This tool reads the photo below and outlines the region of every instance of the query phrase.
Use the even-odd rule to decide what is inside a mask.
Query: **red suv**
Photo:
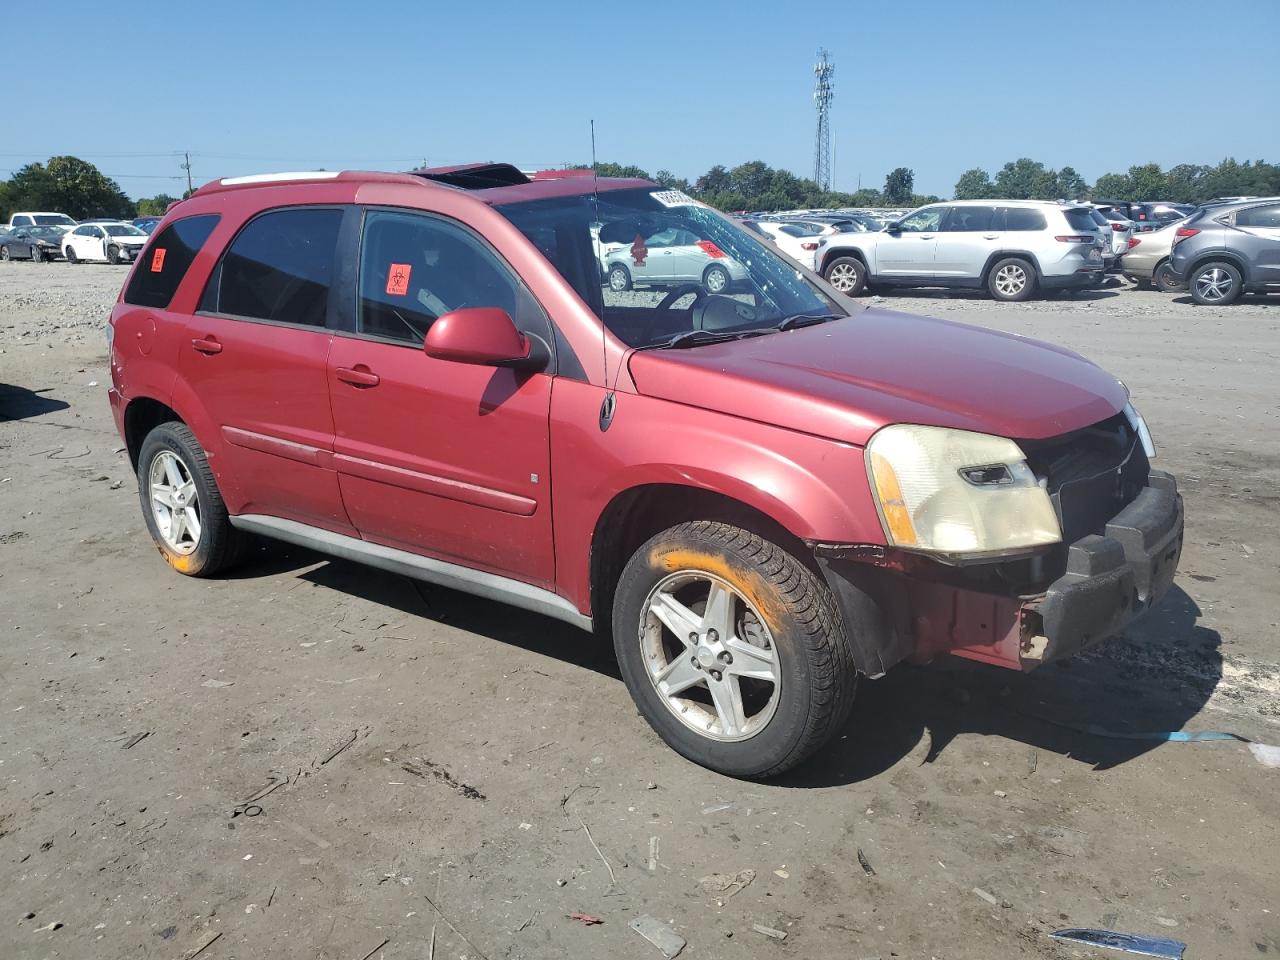
[[[1169,588],[1180,555],[1184,512],[1173,477],[1149,468],[1155,449],[1121,382],[1073,352],[1012,335],[857,305],[709,207],[643,180],[524,174],[502,163],[394,174],[341,172],[241,178],[213,182],[170,210],[148,243],[111,315],[112,408],[138,474],[143,517],[163,557],[182,574],[208,577],[229,567],[250,534],[266,535],[511,604],[611,636],[623,676],[643,715],[671,746],[695,762],[737,777],[775,776],[810,755],[845,722],[858,676],[879,677],[896,663],[950,653],[1025,670],[1112,636]],[[607,269],[627,263],[631,284],[610,284]]]

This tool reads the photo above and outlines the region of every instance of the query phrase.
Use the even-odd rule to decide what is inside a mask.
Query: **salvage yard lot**
[[[1280,547],[1280,301],[1255,298],[1219,310],[1128,287],[1008,306],[970,295],[887,296],[881,305],[1057,341],[1095,359],[1126,381],[1187,501],[1187,540],[1175,589],[1145,621],[1093,655],[1024,677],[956,660],[903,669],[863,686],[853,717],[837,744],[776,784],[740,784],[684,762],[637,716],[605,643],[544,618],[281,545],[265,545],[232,577],[201,582],[174,575],[155,552],[139,514],[136,485],[109,416],[103,323],[125,274],[122,267],[0,264],[0,829],[0,957],[190,957],[227,957],[412,958],[436,957],[661,957],[627,923],[647,912],[689,940],[683,957],[1098,957],[1055,944],[1046,934],[1067,925],[1101,927],[1185,939],[1190,959],[1280,955],[1280,770],[1263,766],[1242,742],[1161,744],[1082,733],[1084,724],[1120,731],[1229,730],[1264,743],[1280,744],[1280,675],[1276,603]],[[232,815],[238,804],[272,787],[256,816]],[[782,942],[753,931],[755,923],[786,932]]]

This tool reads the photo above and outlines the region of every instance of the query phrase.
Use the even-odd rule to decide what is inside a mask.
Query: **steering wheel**
[[[655,309],[661,311],[669,311],[675,303],[687,294],[693,293],[695,297],[689,308],[693,322],[693,329],[701,329],[701,312],[697,309],[699,304],[707,299],[709,295],[701,284],[687,283],[678,286],[669,291],[657,305]]]

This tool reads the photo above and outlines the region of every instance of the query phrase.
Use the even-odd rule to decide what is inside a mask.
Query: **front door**
[[[548,374],[438,360],[423,353],[426,331],[440,315],[464,307],[490,306],[505,309],[523,330],[551,342],[546,317],[506,264],[474,233],[452,220],[418,212],[373,209],[366,213],[358,265],[355,330],[336,336],[329,356],[328,381],[336,431],[334,460],[346,509],[364,539],[548,587],[553,584],[548,418],[553,377]]]
[[[204,404],[220,435],[219,452],[209,460],[216,474],[226,475],[236,513],[278,517],[354,536],[343,509],[332,458],[334,425],[329,405],[326,365],[333,334],[326,328],[338,235],[345,211],[341,208],[296,207],[267,212],[249,222],[238,234],[213,273],[181,345],[180,374]]]
[[[928,279],[933,276],[937,237],[944,207],[927,207],[912,214],[898,223],[899,229],[876,238],[876,275],[887,278]]]

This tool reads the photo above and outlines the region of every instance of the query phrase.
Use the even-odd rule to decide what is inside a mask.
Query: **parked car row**
[[[134,224],[114,219],[99,218],[77,223],[61,213],[16,213],[11,219],[11,225],[0,232],[0,260],[30,260],[37,262],[65,259],[70,262],[97,261],[115,264],[133,262],[145,244],[149,233]],[[160,218],[142,218],[150,220],[152,230]]]

